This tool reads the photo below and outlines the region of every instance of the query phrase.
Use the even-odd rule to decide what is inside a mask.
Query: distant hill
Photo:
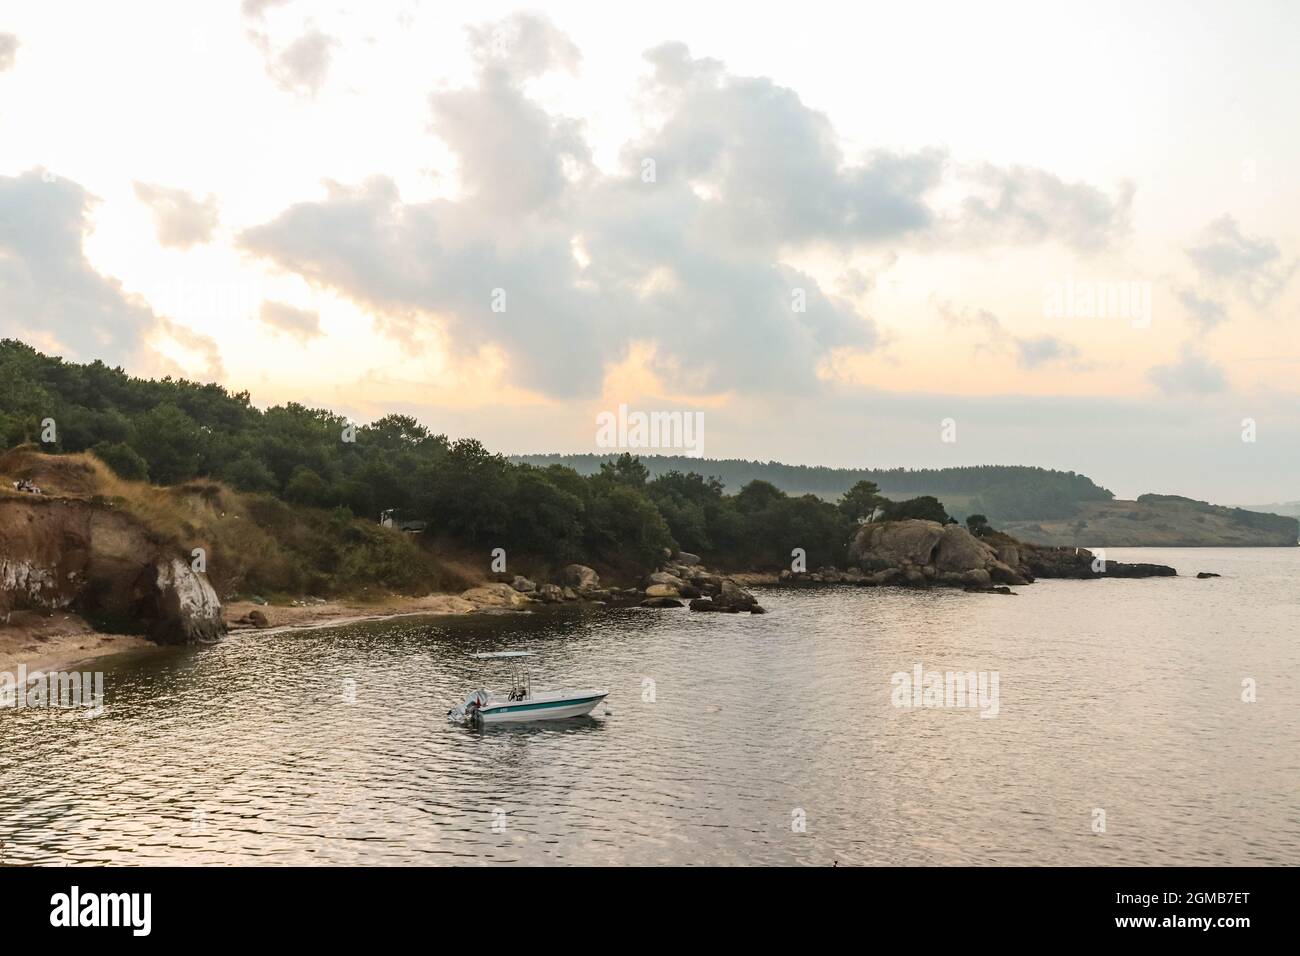
[[[1300,523],[1277,506],[1259,509],[1225,507],[1174,495],[1145,494],[1133,501],[1115,499],[1113,493],[1080,474],[1025,466],[973,466],[932,469],[849,469],[733,459],[705,459],[682,456],[647,455],[640,458],[653,477],[675,471],[719,478],[732,495],[753,479],[765,480],[791,495],[812,494],[832,502],[859,480],[875,481],[885,496],[896,500],[933,494],[959,521],[976,512],[986,515],[994,526],[1022,540],[1043,545],[1112,547],[1295,546],[1300,538]],[[601,463],[613,460],[618,455],[574,454],[514,455],[512,461],[542,466],[562,464],[586,475],[598,473]],[[1300,513],[1300,501],[1291,504]]]
[[[1295,518],[1215,505],[1181,496],[1146,494],[1134,501],[1084,502],[1074,517],[1066,519],[1007,522],[1000,529],[1013,536],[1035,544],[1094,547],[1200,547],[1295,546],[1300,538],[1300,522]]]
[[[1264,505],[1252,505],[1240,506],[1245,510],[1249,511],[1275,514],[1300,518],[1300,500]]]
[[[994,523],[1039,518],[1065,518],[1075,514],[1080,502],[1112,500],[1113,493],[1080,474],[1026,466],[971,466],[934,469],[849,469],[733,459],[706,459],[682,456],[640,455],[652,478],[673,471],[718,478],[732,495],[757,478],[768,482],[790,495],[812,494],[832,502],[860,480],[874,481],[885,496],[896,500],[931,494],[941,500],[949,513],[961,520],[971,513],[985,513]],[[615,459],[618,455],[572,454],[513,455],[510,460],[540,466],[563,464],[585,475],[598,473],[601,463]]]

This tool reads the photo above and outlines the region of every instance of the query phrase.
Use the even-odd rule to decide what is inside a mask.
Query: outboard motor
[[[488,695],[485,690],[480,689],[471,693],[460,706],[450,709],[447,713],[449,721],[466,725],[472,724],[476,719],[479,708],[487,703]]]

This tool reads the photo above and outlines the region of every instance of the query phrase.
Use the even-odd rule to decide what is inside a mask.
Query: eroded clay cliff
[[[209,642],[219,639],[224,632],[219,599],[205,575],[191,568],[188,555],[159,538],[134,516],[104,503],[75,498],[0,493],[0,618],[15,610],[69,610],[81,614],[102,630],[143,634],[158,643],[169,644]]]

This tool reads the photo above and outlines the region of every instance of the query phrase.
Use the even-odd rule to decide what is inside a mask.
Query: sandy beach
[[[322,628],[347,623],[407,616],[467,614],[482,610],[520,610],[533,602],[501,586],[486,585],[455,594],[437,593],[417,597],[393,595],[381,600],[353,601],[342,599],[299,605],[275,605],[241,601],[229,602],[222,608],[229,634],[252,631],[274,633],[289,630]],[[30,669],[55,669],[109,655],[160,647],[143,636],[101,633],[77,614],[68,612],[13,611],[6,622],[0,620],[0,671],[13,671],[21,664]],[[262,626],[253,622],[253,611],[266,620]]]

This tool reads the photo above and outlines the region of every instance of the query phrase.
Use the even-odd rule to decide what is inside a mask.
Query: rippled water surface
[[[414,619],[277,635],[248,634],[211,649],[179,649],[105,660],[108,710],[101,716],[0,711],[0,860],[13,863],[903,863],[1300,864],[1300,550],[1110,550],[1111,559],[1173,563],[1184,576],[1211,569],[1223,578],[1038,583],[1011,597],[844,587],[802,591],[758,589],[767,616],[640,610]],[[524,648],[540,651],[534,682],[608,687],[611,697],[589,719],[476,731],[450,726],[444,716],[485,671],[473,651]],[[983,719],[978,709],[893,707],[891,676],[923,669],[998,672],[998,716]],[[1241,701],[1246,678],[1256,681],[1257,702]]]

